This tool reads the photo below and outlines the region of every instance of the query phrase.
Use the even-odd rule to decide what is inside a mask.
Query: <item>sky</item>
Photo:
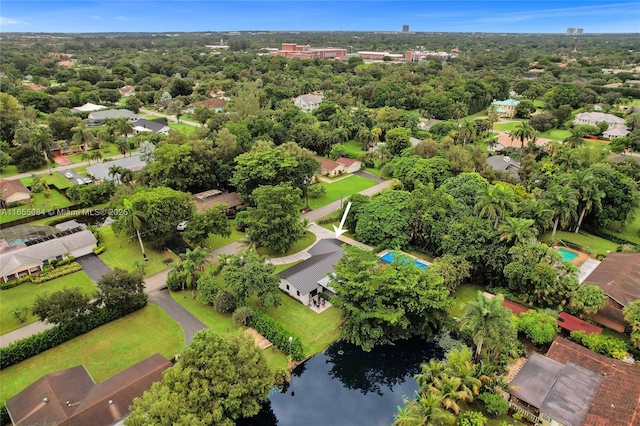
[[[256,1],[229,0],[223,1],[199,0],[172,0],[156,1],[140,0],[68,1],[0,0],[0,32],[169,32],[266,30],[277,31],[400,31],[403,24],[408,24],[411,31],[444,32],[539,33],[564,33],[568,27],[583,28],[585,33],[640,33],[640,0],[584,0],[564,1],[506,0],[488,1],[428,0],[416,1],[374,0],[346,1],[330,0],[318,1],[302,0]]]

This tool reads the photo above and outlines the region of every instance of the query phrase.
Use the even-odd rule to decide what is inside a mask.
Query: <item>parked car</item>
[[[92,179],[88,178],[89,177],[85,177],[81,179],[83,180],[83,182],[87,184],[89,184],[93,182]]]
[[[85,183],[82,178],[77,178],[76,181],[77,184],[81,185]]]
[[[187,226],[187,221],[183,221],[179,223],[176,228],[178,231],[182,231],[186,230]]]
[[[74,177],[73,173],[69,172],[66,172],[65,175],[66,178],[72,179]]]

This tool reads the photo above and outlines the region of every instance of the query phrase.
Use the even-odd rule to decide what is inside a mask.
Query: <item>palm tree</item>
[[[208,252],[201,247],[198,247],[193,250],[187,249],[186,253],[182,255],[183,261],[184,280],[183,282],[186,286],[186,288],[192,290],[192,298],[195,298],[195,290],[197,286],[197,281],[201,274],[202,274],[207,263]]]
[[[476,132],[475,123],[471,120],[465,119],[460,126],[458,134],[462,142],[463,147],[470,140],[474,137]]]
[[[126,168],[122,168],[119,172],[119,181],[126,185],[130,184],[134,179],[134,172],[131,170]]]
[[[342,109],[340,108],[336,108],[335,112],[329,118],[329,124],[331,129],[337,129],[341,127],[345,126],[347,120],[347,116],[346,112]]]
[[[537,132],[528,122],[522,121],[511,134],[510,137],[513,140],[519,139],[521,142],[521,153],[524,148],[524,144],[525,140],[534,139],[532,138],[537,137]]]
[[[455,420],[455,416],[450,412],[442,408],[442,398],[436,395],[430,394],[426,394],[413,401],[407,402],[405,408],[398,407],[398,413],[394,421],[394,425],[399,426],[421,426],[451,424]]]
[[[578,192],[578,204],[582,207],[575,231],[575,233],[578,233],[585,215],[592,210],[594,206],[600,208],[602,199],[607,194],[598,187],[598,183],[594,175],[588,170],[583,170],[574,171],[571,177],[570,184]]]
[[[564,228],[569,225],[570,221],[576,217],[576,211],[578,204],[578,191],[568,185],[554,184],[545,194],[545,199],[549,202],[549,207],[554,213],[554,223],[552,235],[552,240],[554,240],[559,223],[563,229]]]
[[[563,143],[571,148],[576,148],[576,147],[584,145],[585,142],[583,138],[584,135],[581,129],[576,127],[570,128],[570,136],[564,139]]]
[[[520,214],[522,218],[533,220],[533,225],[538,232],[538,233],[542,233],[549,229],[553,226],[553,219],[554,215],[553,210],[550,209],[546,200],[542,199],[532,199],[523,203]]]
[[[462,379],[459,377],[451,376],[446,373],[444,373],[435,378],[428,389],[428,393],[438,396],[442,398],[442,404],[445,409],[453,411],[457,415],[460,411],[460,407],[457,401],[465,401],[469,402],[473,401],[473,393],[467,388],[463,386]]]
[[[119,151],[124,155],[129,149],[128,135],[133,132],[133,126],[125,117],[121,117],[116,120],[115,125],[115,129],[118,134],[124,137],[126,149],[124,152],[120,151],[120,144],[118,144]]]
[[[36,127],[31,135],[31,139],[29,143],[34,149],[42,152],[46,162],[48,168],[49,174],[52,174],[49,160],[48,153],[51,149],[53,144],[53,137],[49,128],[39,126]]]
[[[497,230],[501,233],[500,240],[515,244],[524,244],[534,239],[538,232],[536,228],[533,228],[534,220],[528,219],[509,217],[505,217],[503,222]]]
[[[123,170],[124,169],[120,166],[116,165],[112,165],[108,170],[108,173],[111,178],[115,178],[118,184],[120,184],[120,177]]]
[[[243,251],[256,251],[257,247],[257,242],[251,235],[247,234],[246,237],[243,238],[238,241],[239,243],[239,247],[241,247]]]
[[[88,150],[89,144],[95,141],[95,136],[91,130],[90,131],[82,121],[78,126],[73,127],[71,130],[73,134],[72,136],[72,140],[79,145],[84,145],[84,151],[87,152]]]
[[[103,157],[102,153],[98,150],[93,150],[90,155],[91,159],[97,160],[96,161],[96,162],[100,162],[100,161]]]
[[[375,141],[375,137],[370,129],[364,126],[359,128],[356,137],[361,141],[362,145],[362,150],[367,151],[374,145]]]
[[[490,185],[482,190],[478,197],[474,210],[482,217],[486,217],[490,220],[494,220],[494,229],[497,229],[500,219],[505,216],[516,211],[517,207],[515,200],[515,192],[509,187],[498,183],[494,185]]]
[[[125,198],[124,201],[124,214],[117,220],[122,220],[122,225],[129,234],[136,233],[140,245],[144,260],[148,261],[141,237],[140,230],[143,226],[144,222],[146,219],[145,215],[140,211],[136,209],[132,202]]]
[[[511,338],[507,332],[509,327],[513,330],[510,311],[502,306],[503,296],[499,295],[490,299],[485,297],[482,292],[478,291],[475,300],[467,304],[461,322],[461,330],[470,332],[474,343],[476,346],[475,356],[476,362],[479,360],[482,352],[483,345],[487,345],[494,349],[498,349],[505,339]]]
[[[487,117],[489,122],[489,126],[492,133],[493,131],[493,127],[495,123],[499,120],[500,116],[495,106],[492,106],[488,108],[487,113]]]
[[[130,150],[130,146],[127,140],[125,139],[119,139],[116,143],[118,151],[118,152],[124,156],[126,156],[126,153]]]
[[[464,102],[456,101],[453,106],[453,110],[454,114],[455,115],[457,120],[457,124],[460,125],[460,119],[467,114],[468,110],[467,106]]]
[[[88,162],[89,166],[91,163],[92,155],[86,152],[84,152],[83,154],[82,152],[81,159],[84,161]]]

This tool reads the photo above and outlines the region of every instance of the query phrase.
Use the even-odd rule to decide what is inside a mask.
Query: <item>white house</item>
[[[574,124],[581,124],[592,125],[597,126],[601,122],[607,122],[610,128],[614,127],[625,128],[624,119],[614,115],[600,112],[582,112],[584,113],[577,114],[574,120]]]
[[[318,108],[322,101],[322,97],[311,94],[305,94],[303,95],[297,96],[294,100],[295,105],[301,110],[306,112],[310,112]]]
[[[312,247],[308,251],[312,257],[284,271],[279,274],[280,280],[279,288],[295,299],[306,305],[310,306],[315,300],[316,304],[319,300],[319,293],[335,294],[334,289],[329,286],[329,279],[328,275],[335,272],[333,266],[337,263],[344,253],[341,241],[336,239],[321,239]]]
[[[625,128],[617,127],[611,127],[602,133],[603,137],[610,139],[614,139],[627,136],[630,132],[629,131],[625,126]]]

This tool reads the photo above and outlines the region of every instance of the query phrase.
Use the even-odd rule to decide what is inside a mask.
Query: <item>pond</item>
[[[411,399],[418,387],[413,379],[421,364],[432,358],[442,359],[443,351],[434,343],[427,343],[418,338],[388,346],[378,347],[368,353],[346,342],[338,342],[330,346],[326,351],[311,358],[293,370],[291,385],[283,392],[274,390],[258,415],[252,418],[238,421],[237,426],[287,426],[366,425],[370,426],[391,424],[397,412],[397,406],[402,405],[403,395]]]

